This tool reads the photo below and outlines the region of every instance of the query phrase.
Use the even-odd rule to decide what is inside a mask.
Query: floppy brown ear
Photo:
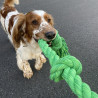
[[[19,47],[20,43],[20,41],[24,40],[23,39],[23,35],[25,34],[26,23],[26,19],[24,14],[21,14],[17,16],[17,20],[18,18],[17,22],[14,27],[13,32],[13,42],[16,47]]]

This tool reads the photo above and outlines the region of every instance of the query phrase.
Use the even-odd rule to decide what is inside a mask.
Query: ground
[[[55,28],[59,31],[60,35],[64,37],[68,45],[70,53],[81,61],[83,65],[83,70],[81,76],[84,82],[88,83],[93,91],[95,91],[98,93],[98,42],[98,0],[20,0],[20,5],[16,6],[19,11],[25,13],[32,10],[33,9],[42,9],[48,12],[53,15],[55,22]],[[16,60],[15,51],[13,47],[10,43],[6,35],[1,26],[0,27],[0,98],[77,98],[72,92],[69,87],[66,83],[65,81],[60,81],[59,83],[55,83],[49,79],[49,75],[50,67],[49,62],[45,63],[44,66],[41,71],[36,71],[34,68],[34,60],[30,62],[32,67],[34,71],[34,76],[29,80],[24,78],[21,71],[18,68],[16,64]],[[2,5],[3,1],[4,0],[0,0],[0,6]]]

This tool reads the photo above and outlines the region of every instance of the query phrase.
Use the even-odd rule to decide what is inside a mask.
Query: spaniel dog
[[[0,20],[3,28],[7,34],[10,41],[14,47],[16,51],[16,54],[17,64],[20,70],[23,71],[23,76],[29,79],[30,78],[33,76],[33,72],[28,61],[29,60],[36,59],[35,68],[35,69],[40,70],[45,62],[46,62],[46,59],[43,54],[41,54],[42,52],[38,44],[38,40],[41,39],[45,40],[46,41],[50,41],[54,39],[56,35],[56,30],[53,26],[54,22],[53,23],[53,19],[51,15],[42,10],[34,10],[27,13],[26,14],[20,13],[15,9],[14,4],[19,4],[19,0],[5,0],[3,5],[0,11]]]

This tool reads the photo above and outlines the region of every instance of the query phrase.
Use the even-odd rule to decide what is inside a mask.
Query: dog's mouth
[[[47,41],[47,43],[51,48],[52,39],[51,41]],[[39,43],[38,42],[39,39],[34,38],[35,42]]]
[[[47,43],[49,46],[50,48],[52,45],[52,41],[48,41]]]

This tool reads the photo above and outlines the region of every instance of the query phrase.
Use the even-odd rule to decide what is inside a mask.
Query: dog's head
[[[17,22],[14,28],[13,39],[14,43],[19,45],[20,41],[31,43],[35,41],[36,42],[40,39],[44,39],[45,41],[49,41],[53,40],[56,36],[56,29],[54,28],[54,24],[53,17],[49,14],[44,11],[40,10],[36,10],[34,11],[28,12],[28,13],[24,15],[25,14],[19,14],[17,18],[18,18],[17,21]]]
[[[36,40],[41,39],[45,39],[43,40],[49,41],[54,39],[56,35],[56,29],[53,27],[54,25],[53,17],[49,14],[42,10],[37,10],[30,12],[26,14],[26,31],[30,33],[33,39],[34,38]]]

